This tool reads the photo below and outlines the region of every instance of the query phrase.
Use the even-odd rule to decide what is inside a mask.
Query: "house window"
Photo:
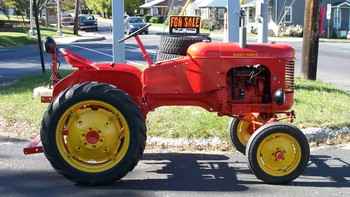
[[[218,10],[218,19],[223,20],[224,20],[225,13],[225,9],[221,8],[219,9]]]
[[[201,14],[201,13],[200,9],[196,9],[195,11],[195,15],[198,16],[202,15]]]
[[[201,15],[202,19],[209,19],[209,14],[210,10],[207,8],[202,8],[201,11]]]
[[[292,23],[292,7],[290,6],[286,7],[285,6],[284,21],[286,23]]]
[[[334,12],[334,19],[333,17],[334,22],[333,20],[334,25],[333,25],[335,29],[340,29],[341,25],[340,9],[338,8],[334,9],[331,10],[336,12]]]
[[[273,13],[272,8],[270,5],[268,8],[268,22],[272,20],[272,11]]]

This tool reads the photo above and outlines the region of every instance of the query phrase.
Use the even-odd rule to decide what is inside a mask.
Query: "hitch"
[[[37,135],[37,136],[33,138],[29,144],[23,149],[23,153],[26,155],[36,154],[38,153],[42,153],[44,152],[43,148],[41,144],[40,135]]]

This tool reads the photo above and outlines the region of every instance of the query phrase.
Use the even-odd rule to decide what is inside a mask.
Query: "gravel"
[[[206,139],[196,139],[176,138],[176,139],[156,137],[148,137],[147,144],[147,148],[152,148],[167,149],[167,148],[179,150],[213,150],[228,151],[232,149],[232,145],[231,144],[221,140],[217,137]],[[321,144],[329,144],[327,145],[338,144],[350,141],[350,127],[345,127],[343,128],[334,129],[328,128],[310,128],[302,129],[308,140],[311,146],[317,146]]]

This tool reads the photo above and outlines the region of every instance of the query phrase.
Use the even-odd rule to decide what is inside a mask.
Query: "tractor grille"
[[[285,91],[288,92],[293,92],[294,90],[294,69],[295,61],[288,61],[287,65],[285,67]]]

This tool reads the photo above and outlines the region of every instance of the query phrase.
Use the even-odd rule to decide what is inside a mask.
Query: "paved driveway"
[[[313,150],[311,160],[305,174],[291,184],[286,186],[264,184],[256,179],[248,169],[245,157],[237,153],[171,153],[167,152],[159,153],[147,152],[138,166],[121,181],[109,186],[95,187],[82,187],[72,183],[56,173],[48,163],[43,155],[23,156],[22,149],[26,142],[17,140],[9,140],[5,138],[0,139],[0,192],[1,196],[84,196],[97,196],[146,197],[157,196],[161,197],[176,196],[204,197],[223,196],[296,196],[300,197],[321,196],[350,196],[350,145],[341,147],[329,147]]]

